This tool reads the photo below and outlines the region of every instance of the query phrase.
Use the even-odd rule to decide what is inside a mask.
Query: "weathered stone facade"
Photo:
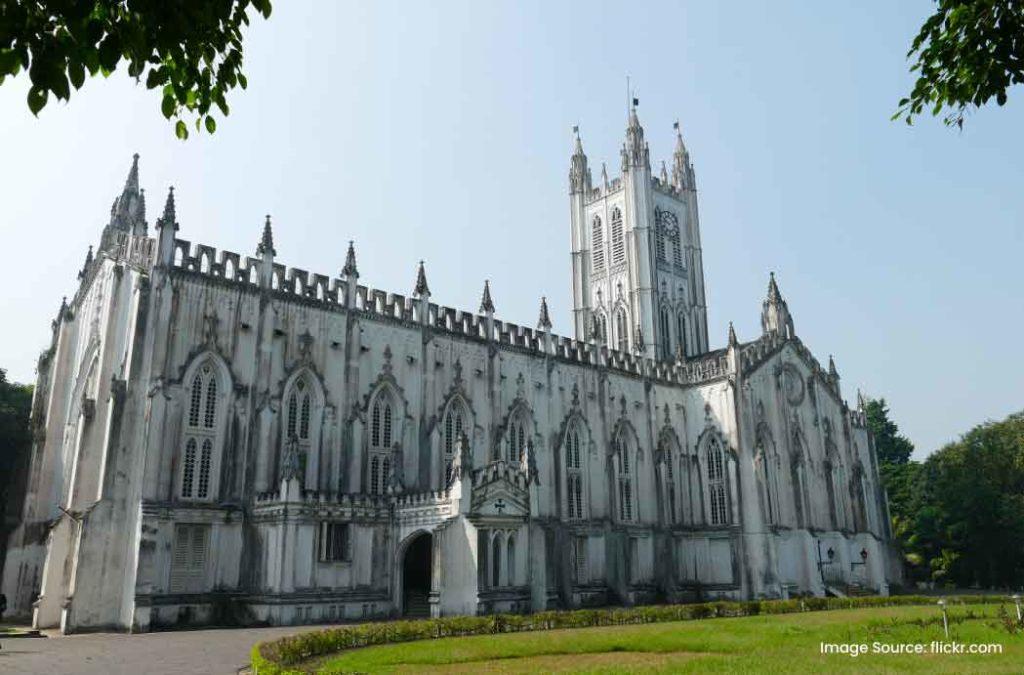
[[[891,562],[885,500],[864,415],[842,401],[836,367],[823,368],[801,342],[773,277],[762,310],[763,335],[742,344],[731,330],[725,349],[709,350],[694,173],[680,136],[672,176],[651,177],[648,146],[633,110],[623,151],[623,176],[594,189],[579,139],[571,161],[570,184],[575,340],[553,335],[545,303],[536,330],[497,320],[488,287],[477,315],[433,304],[422,264],[412,298],[361,287],[352,246],[339,279],[285,267],[276,261],[269,217],[254,258],[179,240],[173,191],[150,239],[136,160],[95,255],[89,254],[74,299],[60,306],[50,347],[40,359],[33,417],[35,440],[22,522],[12,537],[2,585],[15,613],[69,631],[108,627],[143,630],[165,625],[216,621],[299,623],[403,614],[456,614],[716,597],[747,598],[836,591],[850,581],[884,594],[899,571]]]

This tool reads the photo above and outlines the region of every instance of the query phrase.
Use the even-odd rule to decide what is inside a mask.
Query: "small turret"
[[[485,280],[479,312],[485,314],[486,320],[485,328],[486,332],[486,338],[489,340],[493,339],[494,333],[494,316],[495,308],[491,296],[489,285],[489,280]]]
[[[728,330],[728,343],[729,347],[737,347],[739,343],[737,337],[734,327],[732,322],[730,320]]]
[[[770,278],[767,296],[763,304],[761,320],[764,334],[775,333],[785,338],[795,337],[793,322],[786,303],[782,296],[772,271]]]
[[[358,279],[359,275],[356,263],[356,256],[354,248],[354,242],[350,239],[346,256],[345,263],[342,269],[342,274],[345,278],[346,290],[346,306],[354,309],[357,290]]]
[[[419,316],[421,324],[426,325],[428,322],[428,318],[430,291],[426,280],[424,262],[420,260],[414,290],[414,297],[418,298],[420,303]]]
[[[672,184],[678,189],[694,189],[694,175],[689,154],[684,144],[680,129],[680,125],[677,120],[673,126],[676,132],[676,143],[673,155]]]
[[[414,293],[416,297],[422,297],[431,295],[427,282],[425,274],[424,262],[421,260],[419,263],[416,282],[415,281]]]
[[[266,215],[261,239],[256,249],[256,254],[261,257],[260,274],[260,286],[268,289],[272,287],[274,258],[276,254],[273,243],[273,239],[271,223],[271,218],[269,214]]]
[[[175,234],[179,228],[176,218],[176,208],[173,185],[169,189],[162,216],[157,219],[156,225],[158,232],[158,264],[168,266],[173,263]]]
[[[537,327],[541,330],[549,332],[552,326],[551,320],[550,320],[548,307],[546,301],[546,297],[542,296]]]
[[[492,315],[495,310],[490,291],[489,284],[489,280],[485,280],[480,307],[479,309],[480,313]]]
[[[574,151],[571,157],[570,164],[569,180],[570,184],[570,193],[587,193],[591,188],[591,178],[586,155],[583,150],[582,143],[579,134],[578,126],[573,126],[574,138]]]

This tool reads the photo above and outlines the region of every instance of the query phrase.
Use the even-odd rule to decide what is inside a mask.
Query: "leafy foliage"
[[[994,98],[999,106],[1006,104],[1008,87],[1024,82],[1024,4],[1017,0],[938,0],[936,12],[926,20],[906,56],[917,59],[911,70],[919,75],[909,96],[900,100],[894,119],[903,118],[910,125],[914,117],[929,109],[934,116],[944,109],[949,111],[944,119],[946,124],[962,127],[965,112],[970,108],[978,108]]]
[[[150,89],[162,89],[161,111],[166,119],[175,121],[175,134],[186,139],[190,131],[184,118],[194,116],[194,127],[213,133],[217,124],[211,112],[214,106],[225,116],[230,112],[225,95],[236,86],[247,87],[247,81],[242,71],[242,27],[248,25],[250,7],[265,18],[271,14],[271,0],[206,0],[202,2],[167,2],[163,0],[18,0],[0,3],[0,84],[25,69],[32,82],[26,101],[32,113],[37,115],[52,96],[65,101],[71,97],[71,88],[80,89],[88,76],[109,76],[124,61],[129,75]]]
[[[913,444],[904,436],[899,433],[898,427],[889,417],[890,411],[884,398],[865,401],[864,409],[868,426],[874,436],[876,453],[880,464],[906,464],[909,460],[914,448]]]
[[[12,481],[17,474],[16,466],[27,451],[31,443],[29,420],[33,390],[31,386],[8,382],[5,370],[0,369],[0,518],[4,515],[3,510],[8,501],[8,492],[13,488]],[[9,505],[13,508],[18,505]]]

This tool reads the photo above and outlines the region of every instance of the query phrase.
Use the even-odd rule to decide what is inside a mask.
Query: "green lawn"
[[[902,607],[825,611],[641,625],[516,633],[409,642],[357,649],[302,665],[317,672],[528,672],[575,671],[604,672],[887,672],[1022,672],[1024,668],[1024,633],[1011,634],[997,617],[997,605],[951,607],[951,641],[969,644],[995,643],[1002,646],[1003,654],[985,655],[902,654],[868,654],[855,657],[844,654],[821,654],[821,643],[865,643],[870,651],[874,644],[922,643],[927,651],[931,642],[944,640],[940,615],[937,607]],[[921,625],[922,618],[933,622]]]

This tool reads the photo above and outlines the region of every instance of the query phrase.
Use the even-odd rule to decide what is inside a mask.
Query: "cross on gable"
[[[504,508],[507,506],[503,499],[500,498],[494,502],[494,507],[499,513],[503,513]]]

